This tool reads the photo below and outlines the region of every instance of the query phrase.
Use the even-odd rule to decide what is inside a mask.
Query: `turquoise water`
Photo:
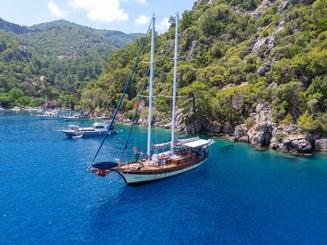
[[[7,244],[154,244],[327,244],[327,156],[319,155],[308,158],[299,158],[273,152],[258,152],[244,144],[234,144],[218,138],[211,149],[209,160],[201,167],[191,172],[158,182],[136,187],[127,187],[119,176],[114,175],[104,178],[97,177],[87,172],[87,168],[100,142],[97,138],[69,140],[62,133],[51,131],[68,124],[62,121],[42,121],[26,115],[1,114],[0,119],[0,244]],[[128,129],[121,126],[122,132],[108,139],[99,159],[107,160],[119,156]],[[137,127],[130,145],[145,143],[146,131]],[[169,132],[162,130],[156,130],[154,141],[158,142],[169,139]]]

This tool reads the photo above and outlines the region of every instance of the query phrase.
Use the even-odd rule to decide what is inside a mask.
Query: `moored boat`
[[[79,114],[78,113],[72,114],[67,114],[63,113],[63,115],[62,115],[58,118],[64,120],[69,121],[71,121],[80,120],[84,118]]]
[[[215,142],[211,139],[200,139],[199,137],[182,139],[177,139],[175,133],[176,103],[177,62],[178,58],[178,15],[176,15],[175,49],[174,62],[173,98],[172,113],[172,118],[171,141],[155,145],[151,143],[152,108],[154,69],[154,48],[155,26],[155,17],[153,17],[151,25],[152,25],[151,31],[152,35],[151,40],[150,75],[149,92],[148,132],[146,159],[141,159],[143,153],[139,151],[135,146],[133,148],[135,159],[131,162],[122,162],[120,161],[104,163],[105,162],[93,164],[91,171],[102,177],[106,176],[109,172],[115,172],[122,176],[125,182],[130,185],[163,179],[187,172],[200,166],[208,159],[209,154],[208,147]],[[124,93],[112,121],[114,121],[128,87],[128,82]],[[95,156],[95,160],[104,141],[103,141]],[[127,142],[124,148],[127,149]]]
[[[47,110],[45,111],[44,111],[40,114],[36,114],[37,119],[42,120],[48,120],[59,119],[59,114],[60,114],[59,110]]]
[[[110,170],[119,173],[127,184],[137,184],[161,179],[177,175],[189,171],[202,165],[208,159],[208,147],[215,142],[211,139],[205,140],[198,138],[194,138],[186,142],[176,142],[175,146],[179,149],[175,151],[173,155],[168,151],[153,155],[151,160],[144,160],[120,165]]]
[[[67,121],[78,120],[85,118],[85,117],[82,112],[78,113],[73,111],[72,106],[72,102],[70,98],[69,103],[69,109],[67,110],[63,110],[59,117],[59,118]]]
[[[106,123],[95,123],[90,127],[81,127],[77,125],[70,125],[66,128],[62,130],[60,131],[64,133],[69,137],[82,137],[99,136],[107,134],[108,129],[109,125]],[[110,134],[112,134],[116,132],[115,129],[112,128],[109,133]]]
[[[10,107],[9,111],[17,112],[21,111],[21,108],[17,106],[15,106],[11,108]]]

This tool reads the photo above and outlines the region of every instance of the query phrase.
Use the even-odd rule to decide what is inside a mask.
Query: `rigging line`
[[[144,39],[142,43],[136,60],[132,68],[129,78],[126,83],[125,85],[124,92],[121,97],[118,105],[113,116],[107,131],[96,153],[93,159],[93,161],[94,163],[96,159],[107,137],[109,133],[112,129],[113,128],[113,124],[119,111],[130,84],[135,73],[140,59],[142,53],[146,45],[147,38],[150,32],[152,22],[151,22],[148,29]]]
[[[137,122],[138,121],[137,114],[138,111],[135,113],[134,120],[133,118],[132,122],[129,132],[126,142],[126,143],[121,154],[119,162],[121,162],[126,150],[128,147],[129,140],[132,132],[133,128]],[[147,81],[145,81],[142,88],[141,92],[142,94],[145,89],[146,89],[147,85]],[[138,105],[139,105],[143,98],[143,96],[138,96],[138,102],[137,100]],[[147,75],[149,75],[150,71],[150,69],[148,69]],[[138,108],[136,109],[138,110]]]

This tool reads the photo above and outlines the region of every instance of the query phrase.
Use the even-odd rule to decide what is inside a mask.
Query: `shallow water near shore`
[[[199,244],[327,244],[327,156],[317,154],[311,157],[297,157],[269,151],[259,152],[244,144],[237,144],[221,139],[216,139],[216,143],[211,147],[209,160],[196,170],[171,178],[136,187],[128,187],[119,176],[114,174],[102,179],[86,171],[102,138],[68,139],[61,133],[52,131],[73,122],[39,120],[25,114],[1,113],[0,118],[0,244],[42,244],[46,243],[59,244]],[[109,138],[99,156],[99,160],[112,160],[120,155],[126,138],[128,126],[118,126],[121,132]],[[136,126],[130,142],[130,148],[136,144],[145,151],[146,130]],[[169,131],[156,129],[153,138],[154,143],[168,140],[170,136]],[[90,121],[76,122],[87,125]]]

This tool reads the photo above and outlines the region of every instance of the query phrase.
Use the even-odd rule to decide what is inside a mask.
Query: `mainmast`
[[[148,122],[148,130],[147,149],[147,156],[146,154],[147,160],[150,160],[151,158],[151,135],[152,115],[152,104],[153,90],[154,70],[154,48],[155,28],[155,17],[153,14],[152,21],[152,33],[151,42],[150,69],[150,75],[149,94],[149,103]]]
[[[174,69],[173,88],[173,94],[172,113],[172,121],[171,140],[171,154],[173,157],[174,153],[174,148],[176,136],[175,135],[175,130],[176,110],[176,88],[177,74],[177,70],[178,50],[178,32],[179,18],[178,13],[176,13],[176,17],[175,24],[176,25],[175,32],[175,43],[174,62]]]

